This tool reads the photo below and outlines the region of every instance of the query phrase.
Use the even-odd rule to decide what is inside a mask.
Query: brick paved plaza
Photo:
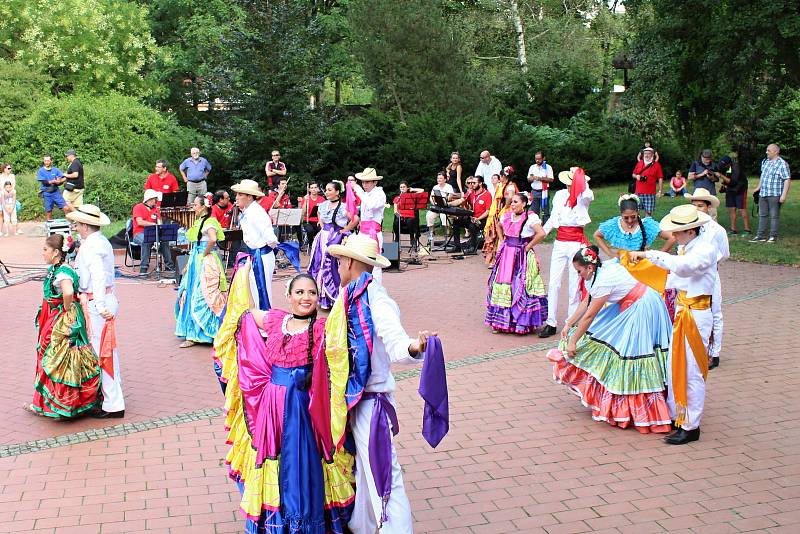
[[[675,532],[800,532],[800,368],[795,361],[800,335],[795,315],[800,299],[800,270],[730,262],[722,265],[726,339],[720,368],[711,371],[701,440],[682,447],[667,446],[658,435],[645,435],[595,422],[576,397],[554,382],[543,352],[555,342],[530,336],[494,335],[482,325],[487,271],[476,256],[460,261],[440,260],[399,273],[386,273],[384,283],[401,306],[407,330],[435,329],[440,332],[449,366],[451,431],[435,451],[421,438],[422,402],[417,393],[418,368],[397,368],[400,429],[397,444],[418,532],[480,533]],[[25,413],[20,407],[31,399],[35,357],[34,315],[41,297],[41,282],[35,281],[1,289],[4,371],[0,377],[0,409],[4,415],[0,445],[0,532],[83,533],[141,532],[241,532],[237,493],[223,466],[225,433],[220,415],[222,399],[207,347],[177,348],[172,315],[175,293],[172,287],[120,278],[116,289],[121,303],[119,327],[121,361],[127,408],[123,423],[83,419],[71,422],[48,421]],[[37,263],[41,238],[11,237],[0,241],[0,259],[10,264]],[[547,280],[549,246],[541,246],[540,259]],[[284,281],[275,281],[276,294],[281,294]]]

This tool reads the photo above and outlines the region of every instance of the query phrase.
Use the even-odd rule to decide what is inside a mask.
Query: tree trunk
[[[511,17],[517,37],[518,59],[520,66],[520,70],[525,81],[526,89],[526,94],[529,101],[533,103],[532,89],[529,81],[527,77],[528,73],[528,69],[527,56],[524,31],[520,14],[517,0],[510,0],[509,3]]]
[[[341,94],[342,84],[341,80],[337,79],[334,81],[335,87],[335,105],[337,106],[341,105]]]

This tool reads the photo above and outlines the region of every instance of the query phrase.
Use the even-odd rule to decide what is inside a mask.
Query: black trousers
[[[470,249],[474,249],[477,247],[478,227],[470,217],[460,217],[452,219],[454,245],[456,249],[461,249],[461,243],[460,239],[461,229],[469,230],[470,234],[469,240],[466,246]]]
[[[306,222],[301,226],[305,231],[308,244],[310,249],[314,239],[319,232],[320,229],[316,222]],[[302,233],[299,226],[298,229],[298,242],[302,245],[303,242],[302,237]]]
[[[419,222],[416,217],[400,217],[396,215],[394,219],[393,230],[394,240],[399,243],[400,237],[400,231],[402,228],[402,233],[405,234],[410,235],[412,246],[417,246],[420,238],[420,231]]]

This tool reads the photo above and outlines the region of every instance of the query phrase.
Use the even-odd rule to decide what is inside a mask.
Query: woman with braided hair
[[[247,515],[245,532],[254,534],[313,533],[343,533],[350,518],[354,500],[353,456],[332,439],[332,427],[345,424],[346,412],[336,412],[336,406],[344,405],[344,390],[337,388],[338,381],[345,382],[347,363],[330,361],[325,348],[325,318],[317,318],[318,290],[314,279],[305,273],[290,279],[286,295],[290,305],[290,312],[277,309],[262,311],[251,302],[251,309],[243,313],[236,333],[237,357],[222,361],[222,378],[225,382],[227,441],[231,446],[226,458],[230,476],[242,491],[241,510]],[[236,282],[230,291],[241,291]]]
[[[46,239],[42,252],[43,258],[49,266],[43,287],[43,300],[36,318],[36,325],[38,330],[37,357],[33,403],[25,405],[25,409],[35,414],[55,418],[72,418],[99,406],[101,372],[98,358],[90,344],[84,312],[76,296],[79,292],[79,275],[63,260],[74,249],[71,237],[65,238],[59,234],[53,234]]]
[[[185,340],[179,345],[182,349],[198,343],[212,343],[219,330],[221,320],[220,315],[225,305],[225,294],[227,287],[224,268],[217,252],[216,243],[224,239],[223,230],[218,220],[212,216],[213,197],[211,193],[196,196],[192,205],[197,216],[194,224],[185,234],[190,243],[190,255],[178,289],[175,307],[176,328],[175,335]]]
[[[665,396],[667,377],[667,356],[671,339],[672,325],[664,302],[658,293],[637,280],[618,262],[602,262],[594,245],[580,249],[573,258],[573,266],[586,285],[588,293],[571,317],[567,319],[558,348],[548,352],[548,358],[553,362],[554,379],[570,388],[592,412],[593,419],[624,428],[632,426],[642,433],[670,431],[671,419]]]
[[[620,263],[639,281],[663,294],[666,281],[667,272],[646,261],[635,263],[630,262],[627,253],[631,251],[643,251],[649,248],[658,236],[665,242],[661,250],[668,251],[673,247],[675,241],[671,234],[660,230],[658,223],[650,217],[640,218],[640,201],[638,196],[633,194],[626,194],[621,196],[618,202],[620,215],[607,220],[602,223],[594,234],[594,241],[602,252],[610,258],[619,258]]]
[[[529,205],[527,193],[515,193],[512,197],[509,208],[499,219],[496,230],[500,244],[494,266],[488,282],[487,309],[485,324],[491,327],[494,332],[510,332],[518,334],[527,334],[536,330],[544,324],[547,318],[547,299],[545,287],[540,272],[538,259],[533,248],[546,237],[539,218],[534,212],[528,212]]]

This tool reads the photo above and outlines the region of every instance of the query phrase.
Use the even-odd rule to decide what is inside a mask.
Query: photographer
[[[725,190],[725,205],[728,209],[730,221],[730,227],[729,234],[737,235],[737,212],[742,217],[744,228],[743,236],[751,234],[749,214],[746,208],[747,187],[748,188],[747,178],[741,170],[735,155],[733,157],[729,156],[723,156],[720,160],[718,164],[721,179],[723,184],[719,191]]]
[[[655,209],[656,201],[656,193],[658,189],[658,196],[663,195],[663,171],[660,163],[656,161],[654,149],[650,147],[645,147],[642,152],[642,159],[638,161],[633,171],[632,177],[635,181],[635,193],[639,197],[642,209],[646,212],[647,216],[651,216]]]
[[[717,166],[713,161],[713,154],[711,149],[704,149],[701,154],[699,160],[693,161],[687,177],[689,181],[694,182],[694,190],[701,188],[705,189],[715,195],[717,194],[716,185],[720,178]]]

